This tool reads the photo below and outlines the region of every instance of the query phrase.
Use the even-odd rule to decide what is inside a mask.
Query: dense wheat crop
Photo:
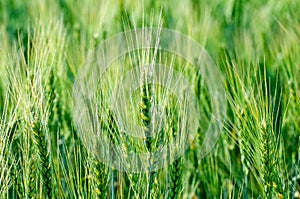
[[[62,0],[0,0],[0,198],[154,198],[300,198],[300,0],[227,0],[88,0],[84,1]]]

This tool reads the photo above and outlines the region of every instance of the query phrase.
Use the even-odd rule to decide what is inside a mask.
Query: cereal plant
[[[297,0],[270,0],[264,1],[226,0],[145,0],[139,1],[121,0],[101,1],[91,0],[83,1],[61,0],[0,0],[0,198],[143,198],[147,199],[166,198],[283,198],[300,199],[300,4]]]

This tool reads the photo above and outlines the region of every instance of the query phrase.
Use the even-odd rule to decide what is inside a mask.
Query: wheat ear
[[[151,101],[153,93],[151,84],[146,84],[142,86],[141,91],[141,95],[140,114],[142,123],[144,131],[145,137],[145,146],[148,152],[149,152],[148,167],[149,176],[147,177],[149,178],[147,188],[147,199],[153,198],[155,194],[155,190],[153,188],[156,178],[157,173],[153,170],[153,163],[152,165],[153,153],[154,139],[152,125],[152,118],[151,111],[152,105]]]
[[[32,126],[33,134],[35,139],[35,143],[37,147],[39,156],[40,162],[39,170],[42,176],[42,180],[44,188],[45,194],[49,197],[47,198],[52,198],[53,192],[52,171],[51,160],[50,155],[48,151],[48,144],[46,140],[46,134],[45,130],[42,125],[40,120],[36,118]]]
[[[93,177],[94,189],[96,198],[103,199],[107,198],[107,191],[108,185],[107,187],[108,179],[108,171],[106,167],[103,163],[99,161],[94,157],[91,158],[91,162]]]
[[[183,179],[182,172],[183,159],[184,158],[180,157],[179,158],[174,160],[174,162],[170,165],[169,170],[169,189],[168,198],[174,199],[179,198],[180,198],[183,187],[182,183]],[[179,130],[178,126],[179,122],[179,114],[177,109],[176,108],[176,102],[172,100],[169,112],[167,114],[170,120],[170,126],[169,131],[170,141],[174,141],[174,140],[178,134]]]

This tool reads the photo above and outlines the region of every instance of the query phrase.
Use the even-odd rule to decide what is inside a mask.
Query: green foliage
[[[105,1],[39,0],[1,0],[0,5],[0,198],[292,198],[300,198],[300,17],[300,4],[297,0],[261,1],[232,0],[142,1],[119,0]],[[227,99],[227,110],[223,132],[213,150],[205,157],[200,159],[199,155],[213,107],[205,82],[199,74],[181,68],[181,64],[159,53],[158,57],[167,63],[173,63],[174,68],[183,73],[192,84],[198,99],[200,119],[197,137],[185,153],[166,167],[153,171],[157,160],[153,152],[173,140],[179,134],[181,121],[180,113],[175,99],[167,99],[168,106],[166,112],[169,121],[161,130],[153,135],[155,116],[151,112],[162,90],[151,83],[145,84],[137,95],[141,103],[136,105],[139,115],[137,119],[144,130],[145,138],[142,142],[125,136],[118,124],[110,106],[105,104],[110,96],[108,89],[103,91],[99,118],[103,132],[108,134],[110,144],[124,143],[124,155],[128,152],[149,152],[150,156],[147,162],[147,173],[132,173],[110,168],[89,150],[89,146],[84,145],[83,140],[73,120],[73,109],[72,96],[74,81],[80,68],[91,50],[105,39],[129,28],[156,25],[185,33],[202,45],[209,53],[221,72],[224,80],[223,84]],[[110,86],[114,86],[117,78],[117,69],[111,69]],[[110,153],[115,153],[114,149],[110,148]]]

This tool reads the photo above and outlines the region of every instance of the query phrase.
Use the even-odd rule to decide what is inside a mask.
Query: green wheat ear
[[[153,141],[151,123],[151,106],[152,106],[151,102],[152,92],[152,88],[151,84],[147,84],[149,85],[145,85],[142,87],[141,98],[140,111],[140,115],[144,131],[145,137],[146,135],[145,145],[147,149],[151,154],[152,150],[152,143]]]
[[[91,157],[91,162],[93,177],[94,185],[94,189],[96,197],[96,198],[103,199],[107,198],[107,191],[108,185],[107,187],[108,179],[108,170],[106,166],[101,162],[97,160],[93,157],[92,159]]]
[[[170,167],[169,172],[169,177],[170,175],[169,182],[169,198],[174,199],[180,198],[182,190],[183,190],[182,179],[183,181],[182,169],[183,161],[182,156],[174,161]]]
[[[174,160],[174,161],[169,167],[169,178],[168,182],[169,182],[168,198],[175,199],[180,198],[183,188],[183,182],[182,184],[183,178],[183,174],[182,176],[183,168],[182,170],[183,164],[183,157],[179,157],[179,158]],[[179,122],[180,122],[178,117],[179,115],[178,111],[176,108],[176,101],[173,99],[171,102],[170,108],[169,109],[171,110],[168,110],[167,115],[170,121],[169,126],[169,131],[170,141],[175,140],[179,130],[178,126]]]
[[[48,122],[49,130],[51,133],[53,137],[51,138],[54,142],[56,139],[57,133],[61,131],[62,123],[64,117],[64,113],[63,108],[58,90],[58,89],[60,85],[58,79],[59,78],[56,78],[54,74],[53,70],[52,68],[49,74],[49,78],[46,87],[46,92],[45,92],[48,99],[49,110],[53,111],[49,111],[49,115]],[[51,148],[56,147],[58,146],[54,146]],[[56,144],[55,142],[53,143]]]
[[[41,175],[45,193],[48,197],[48,198],[52,198],[53,194],[53,187],[52,172],[51,159],[50,154],[48,151],[48,144],[46,140],[46,134],[45,130],[42,125],[40,120],[36,117],[35,120],[32,126],[32,129],[35,141],[38,151],[40,164],[38,169],[39,169]]]
[[[155,137],[153,136],[152,117],[151,111],[152,105],[151,100],[153,96],[153,89],[151,84],[146,84],[142,86],[141,91],[141,95],[140,114],[141,120],[144,131],[145,137],[145,146],[150,155],[148,162],[148,166],[149,178],[147,188],[147,197],[148,199],[153,198],[155,198],[156,192],[156,185],[154,188],[154,186],[157,182],[156,178],[157,176],[157,172],[153,170],[153,156],[152,158],[153,149],[155,142]]]
[[[29,169],[30,169],[29,173],[29,177],[28,181],[29,179],[28,188],[28,197],[31,198],[35,198],[36,196],[36,179],[37,181],[36,174],[36,165],[37,165],[35,161],[36,157],[33,152],[33,147],[31,147],[31,153],[32,155],[29,161]]]

